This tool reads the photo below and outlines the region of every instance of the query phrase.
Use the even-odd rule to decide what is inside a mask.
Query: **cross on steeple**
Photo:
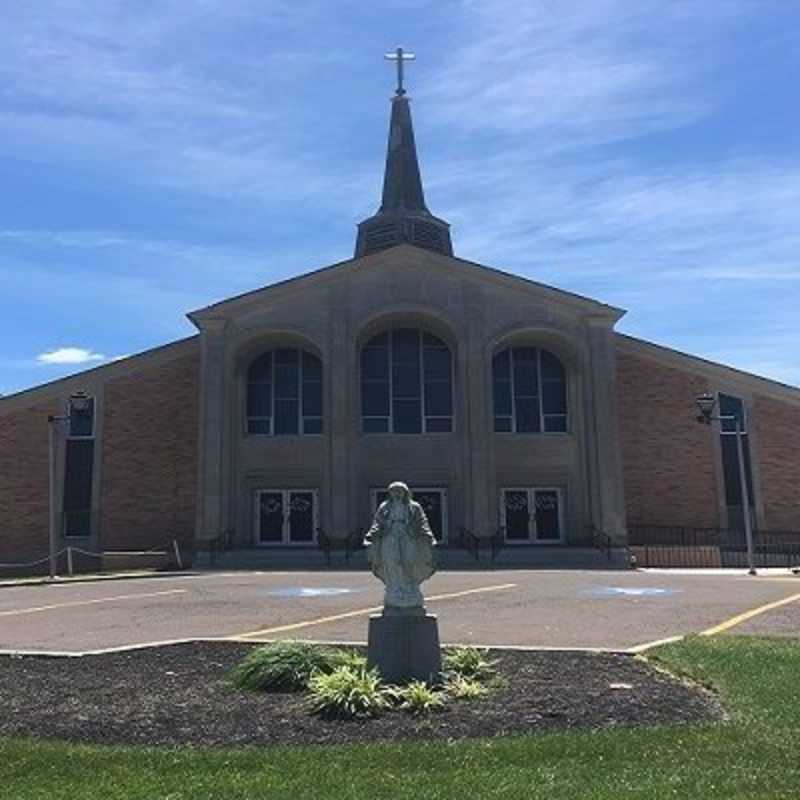
[[[415,54],[405,52],[402,47],[397,47],[394,53],[388,53],[384,55],[385,60],[396,61],[397,67],[397,75],[398,85],[396,91],[396,96],[401,96],[406,93],[403,84],[403,76],[404,72],[403,67],[404,61],[415,60]]]

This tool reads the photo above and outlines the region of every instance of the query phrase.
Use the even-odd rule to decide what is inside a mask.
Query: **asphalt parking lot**
[[[298,638],[320,641],[364,642],[368,617],[382,606],[382,585],[367,572],[206,572],[139,579],[0,587],[0,651],[76,653],[194,638],[242,638],[246,641]],[[548,571],[493,570],[484,572],[440,572],[424,585],[429,612],[438,614],[442,643],[471,643],[480,645],[567,648],[634,649],[662,639],[718,628],[738,633],[800,635],[800,578],[656,572]],[[766,606],[774,606],[765,612],[747,615]]]

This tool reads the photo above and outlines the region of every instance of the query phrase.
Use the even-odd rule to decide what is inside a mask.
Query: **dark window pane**
[[[299,395],[299,370],[297,364],[275,364],[275,398],[297,398]]]
[[[76,437],[88,437],[93,436],[94,408],[94,398],[90,398],[86,400],[86,408],[80,409],[77,406],[70,403],[70,412],[69,435]]]
[[[71,511],[63,512],[63,533],[65,537],[83,537],[91,535],[91,509]]]
[[[540,432],[540,425],[539,406],[538,399],[517,399],[515,404],[516,410],[516,428],[517,432]]]
[[[421,385],[418,365],[407,365],[395,363],[393,369],[393,379],[392,388],[394,398],[419,398],[421,390]]]
[[[385,332],[375,336],[367,342],[365,346],[370,347],[389,347],[389,332]]]
[[[91,508],[92,490],[92,479],[94,452],[94,441],[90,439],[67,440],[66,451],[63,508],[64,512],[77,511],[84,511]]]
[[[566,387],[564,382],[548,380],[543,382],[542,387],[542,393],[543,413],[548,414],[566,414]]]
[[[512,408],[511,385],[510,381],[496,379],[493,383],[493,395],[494,413],[498,416],[510,416],[512,413]]]
[[[322,377],[322,365],[320,359],[314,355],[304,351],[302,354],[303,378],[305,380],[314,380],[321,381]]]
[[[530,397],[538,395],[538,383],[537,366],[535,362],[517,360],[515,355],[514,366],[514,389],[516,397]]]
[[[276,543],[283,541],[283,498],[280,492],[262,492],[259,497],[259,538],[261,543]]]
[[[266,417],[271,416],[272,411],[271,406],[271,385],[267,383],[249,383],[247,389],[247,417]]]
[[[426,421],[426,430],[429,432],[452,432],[452,419],[448,417],[445,418],[428,418]]]
[[[743,506],[736,436],[724,435],[720,437],[722,453],[722,460],[725,486],[726,502],[728,506]],[[744,435],[742,441],[746,478],[748,485],[749,502],[753,504],[752,478],[748,436]]]
[[[719,410],[720,416],[733,416],[738,418],[742,432],[746,432],[746,424],[743,405],[741,399],[720,393],[719,396]],[[736,425],[734,420],[723,420],[721,423],[721,431],[728,433],[735,433]]]
[[[362,379],[388,379],[389,373],[389,357],[387,348],[367,347],[362,350],[361,357],[361,375]]]
[[[421,433],[421,404],[419,399],[394,399],[393,404],[394,428],[394,433]]]
[[[365,433],[386,433],[389,429],[389,422],[388,417],[384,418],[363,418],[363,429]]]
[[[513,541],[522,541],[529,539],[529,512],[527,491],[505,491],[504,495],[506,530],[506,539]]]
[[[548,415],[544,417],[545,431],[548,432],[567,432],[567,419],[566,415]]]
[[[298,434],[298,402],[295,397],[294,399],[276,399],[275,404],[275,434]]]
[[[314,500],[312,492],[291,492],[289,498],[289,534],[291,542],[309,542],[313,540],[314,532],[313,522],[314,518]]]
[[[322,383],[317,381],[310,382],[304,381],[303,386],[302,407],[304,416],[321,416],[322,412]]]
[[[443,538],[443,515],[442,493],[439,491],[422,491],[413,493],[414,500],[419,503],[423,510],[436,540],[441,542]]]
[[[441,349],[434,349],[426,348],[424,355],[424,375],[426,380],[436,379],[449,381],[451,378],[451,362],[449,350]]]
[[[558,540],[560,536],[558,497],[557,491],[536,491],[535,495],[537,539],[542,540]]]
[[[494,428],[495,432],[512,432],[512,419],[510,416],[506,417],[497,416],[499,417],[495,417],[494,424]]]
[[[503,379],[510,380],[511,373],[510,370],[510,350],[505,350],[495,356],[493,360],[493,377],[496,379]]]
[[[271,432],[271,423],[270,419],[249,419],[247,427],[248,433],[255,434],[269,435]]]
[[[423,345],[433,347],[448,348],[445,342],[432,334],[426,332],[423,335]]]
[[[308,434],[318,434],[322,433],[322,422],[321,418],[316,418],[313,417],[309,418],[304,418],[303,427],[303,433]]]
[[[290,349],[283,348],[274,351],[275,365],[288,365],[297,366],[299,363],[299,352],[295,349]]]
[[[565,376],[563,366],[557,357],[547,351],[541,350],[541,365],[542,377],[544,380],[551,379],[559,379],[563,380]]]
[[[389,389],[389,383],[371,381],[362,383],[362,416],[388,416],[390,408]]]
[[[261,355],[253,361],[248,371],[248,381],[261,381],[270,382],[272,373],[272,352]]]
[[[513,350],[513,358],[515,363],[518,362],[537,363],[537,349],[532,347],[515,347]]]
[[[449,383],[443,382],[436,382],[434,383],[427,383],[425,387],[425,414],[431,416],[452,416],[452,404],[451,387]]]
[[[393,332],[392,338],[393,346],[393,354],[395,362],[419,363],[420,338],[418,330],[408,329],[398,329]]]

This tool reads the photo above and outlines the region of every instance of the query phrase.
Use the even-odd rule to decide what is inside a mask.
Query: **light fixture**
[[[698,421],[706,424],[710,424],[716,403],[716,399],[714,395],[707,393],[699,395],[696,399],[696,403],[700,413],[698,417]]]

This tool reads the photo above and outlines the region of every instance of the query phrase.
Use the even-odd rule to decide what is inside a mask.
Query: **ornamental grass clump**
[[[240,688],[251,690],[282,691],[300,691],[306,688],[312,675],[319,672],[329,672],[336,667],[338,655],[334,650],[296,641],[287,641],[268,644],[253,651],[238,665],[233,669],[229,676],[232,683]]]
[[[488,650],[469,646],[461,646],[448,649],[443,655],[443,671],[446,678],[456,676],[479,682],[493,677],[496,673],[497,661],[487,658]]]
[[[412,681],[402,687],[396,687],[391,690],[396,703],[400,709],[419,715],[442,709],[445,704],[445,697],[442,691],[433,688],[423,681]]]
[[[312,711],[323,716],[346,719],[375,716],[392,705],[392,691],[382,683],[378,671],[348,666],[341,666],[328,673],[319,672],[313,675],[309,681],[309,706]]]
[[[474,700],[479,699],[487,695],[489,691],[488,687],[476,680],[457,674],[452,674],[446,680],[444,687],[444,692],[451,698],[457,700]]]

